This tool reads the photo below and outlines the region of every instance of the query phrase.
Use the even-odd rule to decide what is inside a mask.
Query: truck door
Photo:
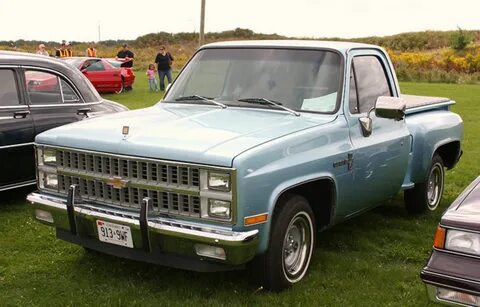
[[[381,202],[396,194],[400,190],[407,169],[408,155],[410,148],[410,136],[404,119],[399,121],[376,117],[374,112],[370,113],[373,124],[373,130],[370,136],[364,136],[358,119],[367,116],[379,96],[399,96],[388,60],[383,53],[375,50],[357,50],[350,53],[348,64],[347,83],[348,88],[344,107],[345,115],[349,125],[349,132],[354,151],[351,163],[353,173],[352,196],[350,210],[346,216],[356,213]]]

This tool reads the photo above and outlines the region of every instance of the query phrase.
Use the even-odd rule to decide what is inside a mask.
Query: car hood
[[[291,133],[333,121],[335,116],[331,115],[303,114],[297,117],[287,112],[267,109],[230,107],[222,110],[216,106],[203,105],[160,103],[155,106],[149,108],[119,113],[86,120],[53,129],[38,135],[36,139],[36,143],[58,146],[136,156],[231,167],[234,158],[241,153],[256,146]],[[124,136],[122,132],[123,127],[128,127],[128,134]]]
[[[446,226],[457,227],[468,229],[476,230],[480,231],[480,175],[463,191],[446,211],[443,216],[441,223]]]

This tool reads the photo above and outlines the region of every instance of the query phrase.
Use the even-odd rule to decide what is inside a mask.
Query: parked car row
[[[104,92],[127,87],[135,79],[130,70],[120,71],[113,59],[74,58],[67,60],[71,65],[56,60],[0,52],[0,111],[5,110],[6,123],[16,123],[14,139],[21,142],[0,144],[5,159],[13,150],[28,149],[22,157],[32,159],[22,178],[5,185],[4,189],[31,183],[33,174],[33,141],[27,137],[68,122],[79,122],[42,132],[35,139],[37,191],[27,196],[33,216],[39,221],[55,228],[58,238],[93,250],[126,258],[197,271],[222,271],[252,266],[260,286],[278,292],[301,281],[308,270],[317,233],[373,208],[403,189],[406,209],[412,214],[437,210],[443,194],[445,170],[455,167],[462,154],[463,121],[449,109],[454,102],[446,98],[402,95],[389,57],[383,49],[372,45],[335,42],[289,41],[246,41],[209,44],[200,48],[174,82],[162,102],[150,108],[95,118],[99,114],[120,112],[126,109],[102,99],[92,87]],[[432,300],[449,304],[480,305],[480,179],[477,179],[445,213],[438,228],[431,258],[421,274]],[[18,170],[18,161],[12,160],[6,167],[4,174]]]

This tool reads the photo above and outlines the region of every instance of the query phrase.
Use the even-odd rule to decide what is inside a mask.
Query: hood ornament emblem
[[[122,131],[124,141],[125,140],[126,140],[129,134],[129,126],[123,126]]]

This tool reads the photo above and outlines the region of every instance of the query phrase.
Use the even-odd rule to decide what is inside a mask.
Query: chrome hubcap
[[[435,164],[432,169],[429,176],[427,184],[427,192],[428,206],[429,210],[435,210],[439,203],[443,190],[443,170],[441,164]]]
[[[283,246],[283,265],[287,276],[294,277],[302,271],[305,267],[310,254],[312,236],[311,235],[311,225],[307,219],[302,215],[298,214],[290,223],[285,236]]]

